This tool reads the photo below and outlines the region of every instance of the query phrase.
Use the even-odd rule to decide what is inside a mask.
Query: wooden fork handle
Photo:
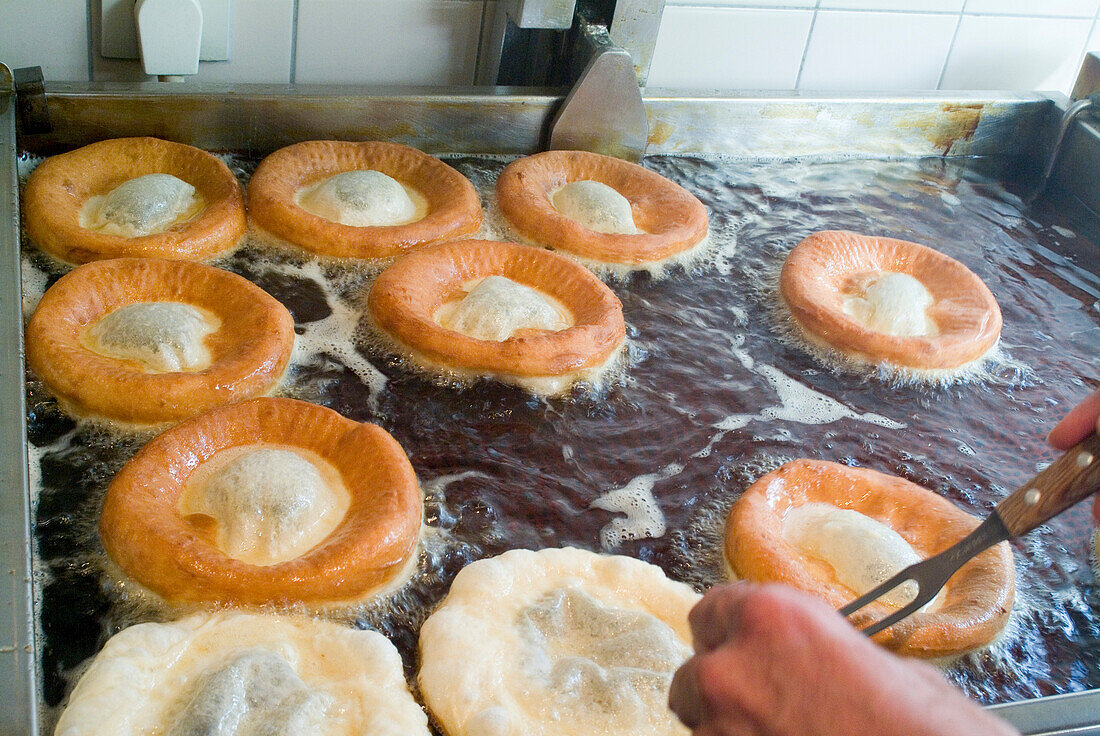
[[[1029,481],[1000,502],[995,509],[1012,537],[1023,535],[1075,504],[1100,490],[1100,436],[1094,433],[1068,451]]]

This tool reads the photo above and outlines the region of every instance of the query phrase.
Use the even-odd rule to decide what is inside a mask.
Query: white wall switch
[[[134,15],[135,0],[101,0],[101,56],[109,58],[140,59]],[[227,61],[230,57],[231,33],[231,12],[232,0],[199,0],[203,13],[203,26],[200,53],[200,61]]]

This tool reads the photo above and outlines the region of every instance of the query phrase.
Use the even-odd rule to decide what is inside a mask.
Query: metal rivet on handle
[[[1025,492],[1024,499],[1025,503],[1030,506],[1036,505],[1039,501],[1041,497],[1041,492],[1034,488],[1033,488]]]
[[[1080,468],[1085,468],[1092,464],[1095,458],[1092,454],[1086,451],[1081,451],[1075,458],[1076,465]]]

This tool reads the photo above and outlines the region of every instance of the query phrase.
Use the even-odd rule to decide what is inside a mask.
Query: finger
[[[689,613],[689,622],[692,632],[695,654],[705,654],[724,644],[737,630],[739,623],[739,611],[742,601],[752,586],[746,582],[712,587]]]
[[[1051,431],[1047,438],[1048,442],[1057,449],[1067,450],[1098,429],[1097,424],[1100,417],[1100,391],[1096,391],[1087,397],[1071,410],[1067,414]]]
[[[698,691],[696,665],[697,660],[693,657],[687,660],[675,673],[670,687],[669,706],[685,726],[693,730],[700,726],[707,718],[706,710]]]

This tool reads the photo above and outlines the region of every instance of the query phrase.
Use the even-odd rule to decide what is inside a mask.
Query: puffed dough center
[[[273,734],[323,733],[326,714],[335,702],[333,696],[309,688],[282,656],[260,648],[254,648],[239,653],[219,667],[201,675],[191,690],[183,695],[169,711],[167,720],[172,724],[165,729],[166,736],[192,736],[196,734],[211,736],[269,736]]]
[[[140,362],[150,373],[195,372],[208,368],[213,360],[204,343],[205,338],[219,329],[221,322],[214,314],[194,306],[176,302],[144,302],[124,306],[110,312],[91,325],[83,334],[83,344],[91,350],[106,357]]]
[[[381,172],[373,170],[355,170],[340,173],[326,178],[315,184],[302,189],[297,195],[297,204],[311,214],[345,225],[358,227],[403,225],[418,221],[427,214],[428,201],[414,189]]]
[[[106,234],[130,238],[163,233],[194,218],[202,210],[204,203],[194,186],[170,174],[149,174],[128,180],[105,195],[90,197],[80,210],[79,220],[82,227]]]
[[[77,684],[54,732],[56,736],[244,736],[309,735],[429,736],[426,716],[409,694],[397,650],[383,635],[310,618],[240,613],[229,609],[213,614],[200,614],[166,624],[146,623],[130,627],[110,639]]]
[[[673,673],[691,654],[668,625],[649,613],[609,606],[575,586],[553,590],[519,612],[516,623],[523,651],[523,682],[516,683],[528,708],[538,710],[542,722],[570,724],[569,731],[577,734],[586,730],[576,726],[587,722],[593,727],[586,732],[599,731],[597,725],[613,717],[619,728],[633,728],[645,733],[654,715],[667,713],[667,695]],[[495,707],[472,716],[470,736],[497,736],[508,731],[506,714]]]
[[[199,467],[188,481],[181,499],[180,513],[200,527],[213,525],[217,546],[230,557],[255,565],[272,565],[299,557],[325,539],[339,525],[350,505],[350,495],[344,486],[338,471],[314,453],[298,449],[293,450],[257,445],[229,449],[216,454]]]
[[[783,533],[787,540],[804,554],[829,564],[835,572],[838,581],[861,596],[909,565],[917,563],[921,559],[905,539],[892,528],[868,516],[850,509],[842,509],[825,503],[807,503],[791,509],[783,518]],[[917,593],[916,584],[910,581],[893,589],[878,600],[896,607],[901,607],[913,600]]]
[[[581,180],[567,184],[553,192],[550,198],[552,206],[562,215],[575,221],[592,231],[605,234],[637,234],[641,232],[634,223],[630,202],[615,189],[600,182],[589,180]]]
[[[445,303],[435,315],[436,322],[443,327],[477,339],[500,342],[526,330],[557,332],[572,326],[573,322],[569,310],[551,296],[502,276],[495,275],[463,284],[465,295],[461,299]]]
[[[899,337],[935,336],[938,332],[936,324],[927,314],[927,310],[934,302],[932,295],[919,280],[908,274],[891,272],[864,275],[853,280],[852,287],[843,297],[843,311],[861,324],[875,331]]]

